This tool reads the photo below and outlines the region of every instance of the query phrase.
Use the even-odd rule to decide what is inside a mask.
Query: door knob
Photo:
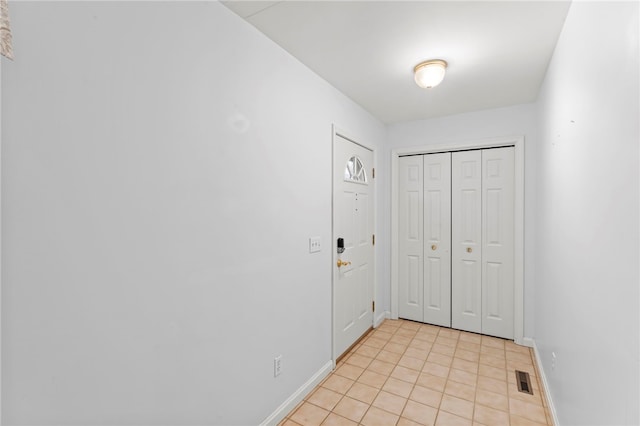
[[[342,266],[346,266],[351,264],[351,262],[349,261],[343,261],[339,259],[337,262],[337,267],[340,268]]]
[[[472,248],[471,247],[467,247],[466,251],[469,253],[473,252],[472,251]]]
[[[438,249],[437,248],[437,245],[433,244],[435,245],[431,245],[431,249],[434,250]]]

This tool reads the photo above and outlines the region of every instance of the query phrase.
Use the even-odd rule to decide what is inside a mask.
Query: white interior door
[[[451,153],[434,154],[424,155],[424,251],[424,322],[447,327],[451,327],[451,259],[450,255],[451,241]]]
[[[510,339],[514,338],[514,311],[513,307],[514,291],[514,148],[506,147],[482,151],[482,268],[482,333]]]
[[[339,357],[373,325],[373,295],[374,273],[373,226],[373,178],[372,174],[373,152],[335,133],[334,142],[333,177],[333,260],[333,313],[334,359]],[[338,237],[343,240],[344,249],[343,253],[338,253],[337,245]]]
[[[399,192],[398,196],[400,220],[399,225],[399,286],[398,290],[399,306],[399,317],[416,321],[424,322],[424,285],[423,281],[424,259],[423,211],[424,207],[423,155],[399,157]]]
[[[452,272],[452,327],[459,329],[480,333],[482,329],[482,319],[481,315],[482,301],[482,246],[481,242],[482,234],[482,170],[481,150],[456,152],[452,153]]]

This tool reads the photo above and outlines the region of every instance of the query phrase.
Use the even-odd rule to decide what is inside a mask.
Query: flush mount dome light
[[[422,88],[432,88],[440,84],[444,77],[447,65],[447,61],[436,59],[438,60],[431,60],[420,63],[414,67],[414,71],[415,81],[418,86]]]

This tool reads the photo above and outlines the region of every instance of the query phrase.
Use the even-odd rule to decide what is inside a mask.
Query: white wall
[[[377,147],[384,141],[384,126],[219,3],[173,2],[31,2],[10,4],[16,61],[2,63],[2,424],[256,424],[263,420],[331,358],[331,123]],[[325,249],[319,254],[308,255],[308,236],[321,236]],[[283,354],[283,374],[273,378],[273,357]]]
[[[390,164],[390,152],[394,149],[469,141],[506,136],[521,135],[525,136],[525,254],[524,311],[524,337],[533,337],[533,310],[535,293],[533,283],[535,282],[533,253],[535,233],[534,229],[533,206],[535,202],[535,146],[536,141],[535,104],[525,104],[516,106],[462,114],[427,120],[404,123],[388,126],[387,135],[389,149],[383,151],[384,156],[380,160],[381,167],[384,167],[385,185],[382,194],[388,207],[391,203]],[[389,240],[390,230],[390,219],[388,211],[383,221],[379,222],[385,226],[384,231],[385,240]],[[387,261],[384,265],[390,265],[390,253],[389,246],[383,247]],[[385,280],[390,280],[390,269],[383,270]]]
[[[540,124],[537,219],[535,337],[560,424],[565,425],[606,425],[639,424],[640,353],[639,348],[639,191],[639,47],[638,2],[573,2],[542,88],[538,104]],[[556,368],[552,369],[551,352],[557,355]]]

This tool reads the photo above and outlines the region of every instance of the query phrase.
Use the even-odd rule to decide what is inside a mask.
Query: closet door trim
[[[514,290],[514,341],[518,344],[532,347],[533,339],[524,336],[524,161],[525,143],[524,136],[516,136],[512,137],[495,138],[473,141],[396,149],[391,151],[391,219],[392,223],[391,236],[391,309],[390,316],[393,320],[398,318],[398,223],[398,160],[400,156],[437,153],[514,146],[514,164],[515,168],[514,185],[515,189],[514,242],[514,271],[515,275]]]

